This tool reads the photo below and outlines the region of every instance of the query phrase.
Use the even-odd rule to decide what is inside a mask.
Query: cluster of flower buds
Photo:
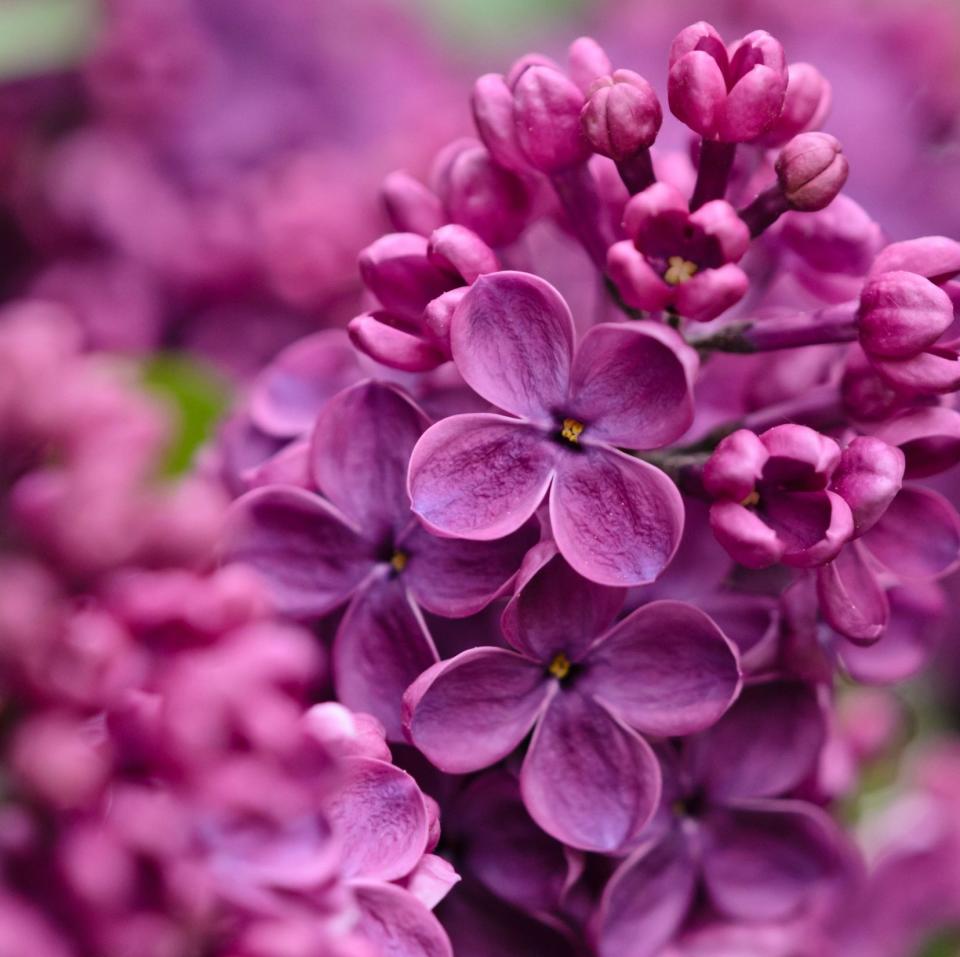
[[[818,129],[830,106],[831,88],[812,65],[787,63],[780,42],[761,30],[727,45],[711,25],[699,22],[678,34],[667,57],[668,107],[696,135],[687,154],[659,150],[662,109],[650,83],[585,38],[571,45],[567,67],[535,54],[476,81],[472,104],[477,136],[441,150],[427,185],[400,171],[388,177],[382,194],[394,227],[359,257],[369,301],[347,331],[316,334],[285,350],[257,377],[210,460],[233,495],[225,554],[258,570],[277,610],[332,640],[332,690],[342,705],[379,720],[400,761],[441,809],[437,854],[461,879],[436,912],[457,953],[683,957],[708,953],[825,957],[858,940],[851,919],[885,892],[836,814],[835,802],[893,730],[871,736],[845,719],[838,678],[880,685],[909,677],[930,661],[951,601],[939,582],[960,564],[960,516],[935,479],[960,461],[959,362],[951,334],[960,285],[960,243],[936,236],[888,245],[879,226],[841,191],[849,171],[838,140]],[[389,951],[411,957],[440,954],[426,938]],[[430,880],[449,888],[454,878],[427,857]]]

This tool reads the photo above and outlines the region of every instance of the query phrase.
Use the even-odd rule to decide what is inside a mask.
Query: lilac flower
[[[572,571],[551,545],[544,544],[527,557],[516,594],[503,614],[502,627],[511,648],[475,648],[430,668],[411,686],[404,698],[404,727],[411,742],[445,772],[462,773],[486,767],[507,756],[534,730],[521,773],[522,798],[531,816],[545,831],[573,847],[601,851],[617,850],[637,835],[655,811],[660,789],[660,772],[653,752],[640,732],[656,736],[681,735],[708,727],[723,714],[740,689],[736,652],[714,623],[703,612],[678,602],[655,602],[612,624],[624,598],[621,590],[590,583]]]
[[[745,295],[748,285],[747,275],[735,263],[744,255],[750,242],[749,229],[727,202],[716,199],[690,214],[687,202],[677,189],[658,182],[631,199],[624,211],[624,227],[632,240],[618,242],[608,251],[607,268],[627,304],[636,308],[655,311],[668,310],[695,321],[708,321],[732,306]]]
[[[388,234],[363,251],[360,257],[360,269],[368,288],[379,300],[382,310],[367,313],[352,320],[349,327],[351,338],[359,350],[385,365],[408,371],[423,371],[433,368],[449,359],[449,317],[461,295],[454,291],[499,268],[495,253],[474,233],[465,227],[452,224],[435,229],[428,239],[413,233]]]
[[[826,563],[835,557],[854,532],[854,519],[846,499],[828,486],[841,461],[841,449],[834,441],[805,426],[781,425],[758,435],[748,430],[739,430],[722,440],[704,468],[703,485],[715,500],[710,513],[711,525],[719,541],[738,562],[754,569],[780,562],[802,568]],[[897,492],[894,486],[888,498]]]
[[[718,914],[739,921],[779,921],[792,916],[818,894],[828,893],[856,867],[852,850],[841,830],[821,808],[788,797],[812,770],[825,736],[824,719],[815,694],[809,687],[783,682],[747,688],[727,715],[711,729],[684,742],[678,752],[667,746],[660,752],[664,767],[664,790],[660,811],[638,848],[617,869],[606,888],[597,913],[595,930],[600,956],[643,957],[659,953],[685,919],[698,893],[705,893]]]
[[[459,618],[481,609],[507,586],[536,535],[527,525],[500,542],[478,543],[435,538],[420,526],[410,511],[404,482],[409,454],[428,423],[426,417],[402,392],[391,386],[367,381],[340,393],[327,403],[316,421],[308,454],[309,473],[316,492],[294,486],[270,485],[245,494],[233,506],[230,554],[256,568],[267,582],[278,609],[301,620],[322,617],[347,602],[334,647],[334,671],[339,696],[346,704],[379,717],[393,738],[399,737],[399,701],[404,688],[437,657],[419,608]]]
[[[669,54],[669,100],[671,109],[679,119],[705,138],[734,143],[752,140],[767,130],[781,114],[788,83],[787,69],[781,44],[764,31],[755,31],[727,47],[714,27],[703,20],[681,31],[674,40]]]
[[[690,382],[698,360],[673,331],[657,325],[607,324],[588,332],[574,356],[572,320],[567,306],[553,287],[533,275],[503,271],[477,281],[462,299],[451,321],[451,350],[459,372],[477,393],[512,415],[474,414],[452,416],[431,427],[415,446],[410,463],[409,486],[413,509],[432,531],[477,540],[492,540],[517,530],[534,512],[550,490],[550,522],[560,550],[577,571],[597,582],[614,585],[643,583],[658,577],[676,549],[682,527],[682,509],[676,487],[661,471],[616,449],[616,445],[653,449],[680,435],[691,422]]]

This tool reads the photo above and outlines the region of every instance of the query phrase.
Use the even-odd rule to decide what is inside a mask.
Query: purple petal
[[[779,796],[798,786],[815,768],[826,737],[825,718],[813,687],[803,684],[778,681],[747,687],[726,715],[713,727],[688,742],[685,760],[692,778],[702,786],[714,801]]]
[[[533,819],[549,834],[571,847],[600,852],[612,852],[637,835],[654,813],[660,796],[660,768],[650,746],[635,732],[615,718],[605,707],[574,691],[562,691],[553,698],[539,722],[522,767],[521,786],[524,802]]]
[[[366,286],[387,310],[405,317],[417,318],[428,302],[456,284],[451,277],[427,260],[428,241],[416,233],[391,233],[382,236],[361,252],[358,260],[361,275]]]
[[[705,269],[695,275],[688,281],[678,286],[675,295],[675,308],[680,315],[694,321],[704,322],[714,319],[741,300],[746,293],[750,283],[745,272],[737,265],[729,263],[715,269]]]
[[[706,203],[690,215],[690,222],[700,227],[706,235],[718,243],[725,262],[736,262],[745,254],[751,242],[749,229],[731,204],[723,200],[714,200]]]
[[[845,669],[854,680],[869,684],[890,684],[903,681],[917,673],[930,662],[944,635],[944,614],[946,607],[943,589],[934,582],[912,582],[908,588],[892,588],[887,594],[890,605],[890,621],[879,641],[867,647],[848,645],[840,649],[840,657]]]
[[[674,483],[658,468],[613,449],[584,446],[581,453],[567,453],[560,460],[550,499],[550,517],[555,539],[561,552],[577,572],[595,582],[615,586],[629,586],[647,583],[656,579],[670,561],[679,544],[683,523],[682,499]]]
[[[852,536],[854,528],[852,513],[845,500],[834,492],[793,492],[771,495],[764,505],[764,517],[785,547],[781,562],[796,567],[809,567],[822,564],[832,559]]]
[[[599,957],[655,957],[672,938],[683,921],[693,901],[697,869],[682,831],[675,826],[661,840],[642,848],[622,863],[609,880],[599,905],[596,929]]]
[[[407,586],[419,604],[430,612],[452,618],[462,618],[478,612],[507,589],[519,569],[527,551],[535,545],[539,536],[535,522],[529,522],[508,536],[489,542],[439,538],[417,524],[397,542],[407,559],[407,564],[402,574]]]
[[[640,248],[644,248],[644,242],[651,233],[655,232],[658,219],[665,213],[679,214],[684,219],[688,214],[688,203],[682,193],[675,187],[665,182],[656,182],[631,198],[624,209],[623,220],[623,227],[627,235],[637,242]]]
[[[331,505],[313,493],[294,488],[271,486],[247,493],[232,505],[228,518],[225,555],[231,560],[248,564],[260,573],[277,610],[296,618],[321,617],[346,600],[370,572],[374,563],[374,546],[360,535]]]
[[[848,866],[848,850],[843,834],[829,816],[817,807],[794,801],[751,801],[712,812],[704,821],[705,841],[702,876],[715,907],[728,916],[751,920],[776,919],[789,916],[840,877]]]
[[[712,137],[720,124],[727,95],[726,84],[720,67],[712,55],[702,50],[691,50],[671,64],[668,80],[668,98],[670,109],[679,120],[703,136]]]
[[[584,338],[575,357],[571,381],[571,404],[568,413],[585,424],[584,438],[637,449],[659,448],[678,438],[689,428],[693,418],[692,386],[700,364],[695,352],[669,327],[651,324],[607,323],[592,328]]]
[[[360,913],[358,928],[360,934],[374,946],[376,953],[388,954],[392,957],[453,957],[453,951],[445,931],[435,916],[411,893],[393,884],[378,882],[354,881],[352,888]]]
[[[852,641],[869,644],[881,636],[887,623],[889,611],[886,595],[879,583],[861,543],[856,542],[843,549],[832,562],[817,570],[817,598],[822,616],[832,628]]]
[[[422,794],[414,779],[404,771],[386,761],[353,756],[342,762],[342,781],[324,806],[342,850],[342,864],[344,877],[386,881],[399,879],[413,870],[426,852],[428,837],[428,815]]]
[[[720,718],[740,691],[740,677],[737,656],[731,644],[709,616],[693,606],[674,601],[657,601],[637,609],[597,642],[584,662],[585,673],[579,680],[578,689],[602,701],[631,726],[651,735],[668,736],[688,734],[708,727]]]
[[[551,543],[543,543],[532,550],[525,561],[517,582],[514,596],[504,610],[500,625],[505,637],[517,649],[535,659],[547,662],[558,652],[564,652],[571,661],[578,661],[595,638],[610,626],[623,605],[625,594],[623,589],[599,585],[584,578],[573,570]]]
[[[408,686],[437,660],[437,654],[421,615],[399,579],[389,580],[384,572],[353,598],[338,629],[333,649],[333,669],[338,698],[352,710],[367,712],[381,721],[390,740],[403,740],[401,721],[401,699]]]
[[[390,314],[383,312],[361,314],[348,323],[348,333],[353,344],[361,352],[385,366],[407,372],[422,372],[431,370],[447,361],[449,357],[435,344],[419,334],[399,326],[390,320]]]
[[[882,517],[863,539],[864,544],[878,561],[899,577],[907,579],[925,579],[942,577],[957,567],[960,562],[960,517],[951,503],[939,493],[929,489],[911,486],[900,492]]]
[[[475,233],[466,227],[456,224],[448,224],[437,229],[430,235],[427,253],[430,262],[436,267],[452,274],[469,285],[481,275],[498,270],[497,257],[487,244]]]
[[[459,842],[463,848],[463,869],[502,899],[531,913],[546,912],[557,906],[567,886],[569,875],[568,850],[543,832],[531,819],[522,801],[517,780],[506,771],[492,771],[473,782],[458,800],[455,807],[456,821]]]
[[[432,910],[448,895],[450,891],[460,880],[460,876],[446,859],[435,854],[425,854],[413,870],[404,879],[403,886],[426,907]]]
[[[252,384],[249,399],[249,414],[254,423],[267,434],[283,437],[296,437],[309,431],[318,412],[329,398],[362,377],[356,354],[343,330],[327,330],[303,338],[280,352]]]
[[[882,360],[875,357],[870,357],[873,367],[884,381],[898,391],[926,395],[953,393],[960,388],[960,358],[955,348],[951,349],[938,347],[934,350],[928,351],[904,360]]]
[[[465,414],[448,417],[427,430],[414,448],[409,467],[409,489],[413,509],[429,528],[439,533],[477,540],[497,539],[516,530],[531,517],[545,495],[553,476],[555,460],[559,451],[541,430],[513,419],[489,414]]]
[[[465,773],[489,766],[509,754],[525,737],[541,712],[553,688],[543,667],[511,651],[489,647],[469,650],[432,668],[409,688],[404,698],[404,724],[408,739],[434,764],[446,773]]]
[[[725,102],[718,137],[729,142],[743,142],[756,138],[776,120],[781,110],[786,90],[787,80],[786,70],[776,71],[765,65],[756,65],[734,84]]]
[[[918,274],[936,282],[942,282],[960,272],[960,244],[955,240],[940,236],[929,236],[890,244],[876,255],[870,270],[870,276],[892,271],[904,271]]]
[[[960,414],[957,410],[939,406],[910,409],[886,423],[875,434],[890,444],[898,447],[906,457],[905,479],[923,478],[945,471],[960,461]]]
[[[533,275],[510,271],[503,271],[479,278],[460,302],[451,321],[451,347],[455,363],[465,381],[481,396],[500,408],[521,416],[547,421],[566,400],[573,346],[574,327],[569,308],[553,286]]]
[[[327,403],[317,420],[311,437],[311,462],[314,481],[328,499],[378,543],[406,525],[410,517],[406,481],[407,466],[411,452],[428,423],[424,414],[407,396],[393,386],[368,380],[341,392]]]
[[[722,439],[704,467],[703,474],[703,483],[710,495],[729,499],[739,502],[750,495],[763,474],[763,470],[770,453],[757,434],[747,429],[739,429]]]

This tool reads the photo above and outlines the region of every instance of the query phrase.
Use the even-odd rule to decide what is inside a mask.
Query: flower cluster
[[[882,746],[843,716],[842,680],[886,685],[915,674],[934,654],[951,600],[940,582],[960,564],[960,518],[939,477],[960,461],[960,363],[953,325],[960,300],[960,242],[935,236],[894,243],[843,190],[849,170],[840,142],[822,130],[831,88],[813,66],[789,63],[780,42],[761,30],[729,43],[703,21],[678,33],[665,59],[669,110],[693,135],[686,153],[658,147],[665,113],[651,83],[586,37],[573,42],[566,65],[533,53],[475,83],[471,105],[477,138],[457,140],[438,154],[428,184],[398,171],[381,191],[394,228],[359,255],[367,301],[346,332],[323,332],[294,343],[258,374],[207,463],[233,494],[224,554],[258,571],[277,611],[331,640],[333,694],[346,706],[380,721],[398,759],[440,809],[437,855],[460,879],[436,912],[458,955],[595,953],[599,957],[682,957],[710,953],[823,956],[870,945],[837,902],[854,899],[865,914],[885,890],[836,812],[862,765]],[[409,943],[403,957],[432,954],[431,943]]]

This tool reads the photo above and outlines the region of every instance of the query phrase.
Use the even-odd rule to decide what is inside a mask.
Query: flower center
[[[680,285],[690,280],[698,270],[698,266],[694,263],[679,256],[672,256],[668,258],[668,267],[663,277],[666,283],[670,285]]]
[[[571,662],[564,652],[559,652],[553,657],[548,668],[548,672],[554,677],[561,681],[569,675],[572,666]]]
[[[578,444],[580,435],[584,430],[584,425],[576,419],[570,418],[565,418],[562,423],[560,434],[563,439],[572,444]]]
[[[760,495],[755,489],[745,497],[740,504],[745,507],[750,508],[757,506],[760,500]]]
[[[408,561],[408,555],[400,550],[395,550],[389,561],[390,566],[395,573],[399,573],[403,572],[407,565]]]

